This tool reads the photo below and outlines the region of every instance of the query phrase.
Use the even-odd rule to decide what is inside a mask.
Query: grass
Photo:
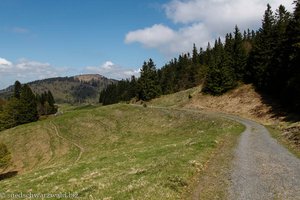
[[[150,104],[153,105],[157,105],[165,107],[182,107],[190,101],[192,100],[190,99],[197,95],[201,90],[202,86],[197,86],[199,87],[196,87],[182,91],[173,94],[165,95],[164,95],[159,98],[151,100]],[[190,96],[191,98],[189,98],[189,94]]]
[[[220,141],[219,140],[218,148],[212,153],[211,158],[207,162],[204,170],[201,171],[199,175],[194,177],[194,189],[190,191],[187,195],[185,199],[191,199],[188,197],[192,197],[194,199],[211,199],[209,200],[218,199],[229,199],[228,193],[230,181],[231,162],[234,156],[234,149],[237,143],[237,139],[239,136],[241,131],[239,132],[235,132],[231,134],[224,135]]]
[[[15,167],[20,172],[17,176],[0,181],[0,193],[61,193],[66,192],[77,193],[81,199],[181,199],[187,197],[195,187],[195,181],[200,174],[207,175],[207,166],[215,160],[224,148],[229,139],[235,140],[244,127],[237,123],[223,119],[218,119],[205,115],[193,112],[170,109],[148,108],[119,104],[105,107],[88,106],[77,109],[69,108],[62,115],[0,132],[0,140],[5,142],[13,154]],[[81,150],[82,154],[80,159],[76,162]],[[59,135],[65,139],[58,137],[56,131],[55,126]]]
[[[274,138],[281,144],[286,148],[292,153],[299,158],[300,158],[300,151],[299,147],[298,147],[290,140],[283,135],[281,130],[275,126],[269,125],[270,126],[266,126],[272,137]]]
[[[230,182],[230,178],[231,162],[234,156],[234,149],[237,144],[240,134],[246,127],[240,127],[240,131],[234,132],[230,134],[222,135],[218,141],[217,145],[213,152],[209,156],[211,157],[203,164],[201,164],[201,169],[191,180],[190,186],[187,191],[183,197],[183,199],[227,199],[229,198],[228,193]],[[151,100],[150,105],[154,106],[179,109],[180,110],[186,110],[197,111],[197,109],[185,109],[186,105],[193,103],[191,101],[197,100],[198,96],[197,96],[201,90],[201,86],[193,88],[176,93],[175,94],[165,95],[157,99]],[[200,164],[194,161],[193,165],[198,165]]]

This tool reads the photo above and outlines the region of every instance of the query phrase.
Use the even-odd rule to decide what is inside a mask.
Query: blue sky
[[[0,89],[6,87],[11,84],[17,79],[24,82],[55,76],[67,76],[86,73],[99,73],[108,77],[117,79],[129,77],[132,73],[136,75],[144,60],[152,57],[159,68],[171,58],[183,52],[190,51],[194,42],[198,47],[206,45],[208,41],[232,31],[235,24],[239,25],[241,29],[248,28],[257,29],[260,25],[261,19],[267,3],[270,3],[274,10],[280,4],[284,4],[290,11],[292,1],[276,0],[255,0],[251,1],[245,0],[161,0],[48,0],[0,0]]]

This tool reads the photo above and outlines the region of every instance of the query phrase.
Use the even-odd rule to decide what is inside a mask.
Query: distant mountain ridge
[[[99,74],[84,74],[68,77],[57,77],[38,80],[27,83],[30,86],[34,93],[41,93],[50,90],[52,93],[56,102],[59,103],[94,103],[98,102],[99,98],[99,93],[105,88],[109,85],[117,82],[117,80],[107,78]],[[13,86],[9,86],[9,87],[0,91],[0,98],[8,99],[12,95],[13,91]]]
[[[80,75],[72,76],[76,79],[80,81],[87,82],[100,80],[107,79],[107,78],[99,74],[82,74],[84,75]]]

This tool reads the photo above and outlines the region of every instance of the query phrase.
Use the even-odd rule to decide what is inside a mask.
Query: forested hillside
[[[97,102],[99,97],[99,92],[105,88],[110,84],[118,82],[115,80],[106,78],[106,77],[96,74],[88,74],[84,75],[81,75],[69,77],[60,77],[34,81],[29,83],[28,84],[34,93],[37,94],[43,93],[45,91],[51,91],[53,95],[56,102],[61,103],[85,103],[83,102],[93,103]],[[6,99],[10,98],[13,92],[13,85],[4,90],[0,90],[0,98]]]
[[[289,13],[282,5],[274,12],[268,4],[263,17],[261,29],[257,30],[247,30],[241,32],[237,25],[234,29],[234,32],[226,34],[224,42],[220,38],[216,39],[213,47],[209,42],[206,49],[200,48],[199,51],[194,44],[192,54],[188,53],[183,54],[178,57],[173,59],[160,69],[156,69],[154,62],[151,59],[142,65],[140,78],[131,77],[131,80],[123,80],[115,84],[108,86],[105,90],[101,92],[99,102],[105,105],[136,98],[140,100],[149,100],[164,94],[168,94],[183,90],[203,83],[204,87],[203,92],[214,95],[220,95],[242,83],[252,83],[258,91],[266,93],[279,100],[283,106],[300,113],[300,70],[299,66],[300,48],[300,0],[294,2],[295,7],[293,13]]]

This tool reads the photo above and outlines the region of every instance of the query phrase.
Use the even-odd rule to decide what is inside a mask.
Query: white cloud
[[[184,23],[199,22],[199,21],[206,22],[218,22],[221,26],[223,21],[232,21],[236,22],[240,21],[256,19],[257,17],[261,17],[262,13],[257,10],[263,10],[267,4],[261,0],[251,0],[253,1],[245,0],[213,0],[209,1],[205,0],[192,0],[186,1],[174,0],[164,6],[166,13],[167,17],[171,19],[174,23]]]
[[[9,61],[5,59],[0,57],[0,72],[3,72],[8,70],[12,67],[12,63]]]
[[[193,43],[200,44],[201,46],[204,45],[203,41],[207,42],[211,39],[208,32],[204,25],[205,24],[196,23],[190,26],[183,27],[176,31],[164,25],[160,24],[156,24],[151,27],[143,29],[132,31],[127,34],[125,38],[125,43],[129,44],[134,42],[141,43],[144,47],[149,48],[153,48],[157,49],[168,57],[178,53],[187,51],[191,49]]]
[[[202,46],[206,44],[211,39],[209,34],[204,24],[196,23],[190,26],[184,27],[176,31],[166,26],[159,24],[153,25],[152,27],[138,30],[130,32],[126,35],[125,42],[129,44],[129,43],[138,42],[142,44],[147,48],[157,48],[161,52],[168,56],[175,54],[182,51],[187,51],[191,49],[193,42]],[[205,44],[202,42],[205,41]]]
[[[51,65],[48,63],[43,63],[35,61],[31,61],[26,59],[21,59],[17,62],[19,63],[16,63],[15,67],[19,70],[24,71],[30,70],[31,72],[31,70],[36,71],[44,71],[51,68]]]
[[[151,27],[134,31],[130,32],[126,35],[125,41],[126,43],[139,42],[143,44],[147,47],[156,47],[159,45],[166,44],[170,42],[176,37],[176,33],[171,29],[161,24],[156,24]]]
[[[114,63],[110,61],[106,61],[102,66],[102,68],[108,70],[113,69],[114,65]]]
[[[139,74],[139,68],[138,70],[130,69],[126,69],[120,66],[115,64],[111,61],[107,61],[100,66],[89,66],[85,67],[84,71],[87,73],[96,73],[104,76],[110,78],[118,79],[118,80],[126,78],[130,78],[133,75],[138,76]]]
[[[199,22],[206,24],[212,31],[216,31],[222,33],[229,30],[228,29],[232,29],[234,25],[238,24],[237,25],[244,29],[251,28],[257,28],[260,24],[263,14],[267,4],[269,3],[274,10],[278,8],[281,3],[289,10],[291,10],[293,0],[281,1],[283,0],[272,0],[274,1],[266,0],[209,0],[190,0],[186,1],[180,0],[173,0],[164,6],[167,17],[175,23],[181,23],[186,24],[190,23]]]
[[[8,86],[14,83],[15,80],[19,80],[20,82],[24,83],[35,80],[48,78],[53,77],[61,76],[66,73],[68,72],[68,68],[56,68],[52,66],[48,63],[44,63],[25,59],[21,59],[14,63],[7,60],[3,58],[0,58],[0,88],[3,88]]]
[[[257,29],[260,27],[265,8],[268,3],[272,6],[273,10],[277,9],[280,4],[283,4],[290,12],[292,9],[292,4],[293,0],[281,1],[283,0],[274,0],[272,1],[266,0],[186,0],[172,0],[163,6],[166,16],[175,24],[180,28],[174,29],[167,26],[159,24],[153,25],[153,26],[129,32],[125,37],[125,41],[127,44],[135,42],[141,43],[144,47],[157,49],[161,52],[168,56],[173,55],[190,50],[194,42],[198,47],[206,47],[207,42],[211,41],[218,37],[222,37],[225,34],[233,31],[235,25],[238,25],[241,30],[249,28],[252,29]]]

